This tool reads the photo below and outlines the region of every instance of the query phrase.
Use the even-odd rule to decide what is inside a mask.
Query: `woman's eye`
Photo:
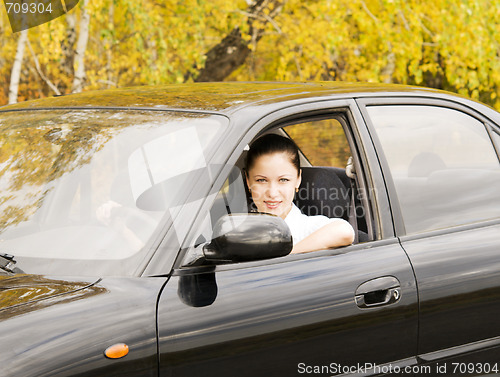
[[[266,180],[261,178],[262,179],[257,179],[256,181],[260,183],[266,182]]]
[[[280,182],[287,182],[290,180],[286,178],[282,178],[281,177]]]

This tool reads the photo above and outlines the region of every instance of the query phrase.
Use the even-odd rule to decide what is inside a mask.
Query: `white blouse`
[[[296,244],[317,230],[330,223],[336,221],[343,221],[347,223],[344,219],[338,218],[329,218],[322,215],[308,216],[302,213],[300,209],[296,205],[292,203],[292,207],[290,211],[284,220],[290,229],[292,236],[294,246]],[[353,232],[354,235],[354,229]]]

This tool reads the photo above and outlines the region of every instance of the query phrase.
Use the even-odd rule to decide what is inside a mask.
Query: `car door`
[[[373,135],[379,148],[379,157],[383,163],[390,193],[393,212],[399,219],[397,232],[414,268],[418,286],[420,306],[419,329],[419,359],[440,368],[440,375],[498,373],[500,352],[500,325],[498,318],[500,307],[500,167],[498,154],[492,141],[498,140],[499,127],[490,125],[481,115],[459,105],[437,100],[416,101],[395,99],[392,104],[382,104],[376,100],[366,100],[362,102],[364,114],[373,127]]]
[[[309,374],[333,375],[362,373],[366,375],[399,373],[403,367],[410,376],[412,366],[416,364],[417,308],[417,294],[413,271],[407,257],[396,236],[377,234],[375,240],[334,250],[327,250],[260,261],[211,266],[183,267],[176,269],[162,292],[158,306],[158,323],[160,376],[255,376],[259,375],[286,376]],[[358,150],[364,146],[361,142],[367,131],[353,128],[362,126],[354,101],[343,101],[341,110],[350,121],[348,133],[355,141]],[[252,131],[243,138],[229,159],[234,165],[255,134],[269,125],[270,121],[265,119],[255,125]],[[203,220],[196,223],[190,237],[197,240],[203,232]],[[367,190],[377,191],[376,197],[384,197],[384,188],[366,186]],[[369,182],[376,182],[381,172],[375,171],[363,172],[372,176]],[[219,193],[227,193],[232,189],[223,184]],[[324,111],[335,111],[335,107],[327,107]],[[288,117],[294,108],[285,110]],[[389,216],[383,210],[378,216]],[[373,156],[372,150],[363,154]],[[228,177],[226,184],[235,180]],[[217,198],[209,203],[210,209]]]

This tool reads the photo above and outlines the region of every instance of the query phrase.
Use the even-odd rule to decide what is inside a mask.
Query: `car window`
[[[345,168],[351,152],[342,124],[339,120],[333,118],[322,120],[300,123],[269,131],[281,135],[290,137],[297,145],[304,158],[301,162],[302,174],[302,182],[298,191],[295,195],[294,202],[301,211],[309,216],[320,215],[332,218],[336,217],[349,220],[350,192],[350,180],[346,174]],[[219,219],[226,215],[248,213],[257,211],[256,207],[252,202],[250,193],[246,186],[245,171],[246,148],[241,154],[236,164],[232,168],[220,191],[216,195],[208,214],[204,218],[201,234],[195,237],[197,244],[211,240],[213,231]],[[358,221],[360,225],[360,231],[367,235],[366,219],[362,218]],[[192,262],[192,255],[187,254],[183,264]],[[194,245],[183,245],[188,248]]]
[[[287,135],[296,143],[306,160],[301,162],[303,169],[323,166],[337,168],[335,172],[341,176],[343,186],[349,186],[349,182],[345,172],[345,167],[351,152],[341,123],[336,119],[323,120],[301,123],[274,130],[273,132],[278,134]],[[246,186],[244,173],[246,149],[242,154],[233,168],[217,196],[212,209],[212,223],[224,214],[248,212],[251,208],[251,202],[248,197],[248,190]],[[306,194],[306,181],[301,186],[301,190],[296,194],[304,199],[313,194]],[[332,191],[324,196],[339,196],[339,192],[333,192],[335,188],[331,187]],[[329,217],[335,217],[333,210]]]
[[[345,168],[351,152],[342,124],[338,119],[333,118],[307,122],[284,127],[284,131],[292,138],[304,155],[310,165],[302,164],[302,182],[295,198],[295,204],[300,208],[302,212],[310,216],[323,215],[332,218],[337,217],[349,220],[350,188],[350,180],[346,174]]]
[[[406,229],[409,234],[455,226],[500,217],[500,164],[484,124],[469,115],[453,109],[430,106],[394,106],[368,106],[367,110],[378,136],[394,182]]]
[[[315,121],[293,125],[285,127],[285,131],[294,141],[310,163],[317,166],[332,166],[345,167],[348,159],[351,155],[351,151],[344,132],[342,125],[338,119],[324,119],[326,120]]]

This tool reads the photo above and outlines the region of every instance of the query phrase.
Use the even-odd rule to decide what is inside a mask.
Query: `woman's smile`
[[[283,202],[279,201],[264,201],[264,202],[269,209],[274,209],[278,208],[278,206]]]

